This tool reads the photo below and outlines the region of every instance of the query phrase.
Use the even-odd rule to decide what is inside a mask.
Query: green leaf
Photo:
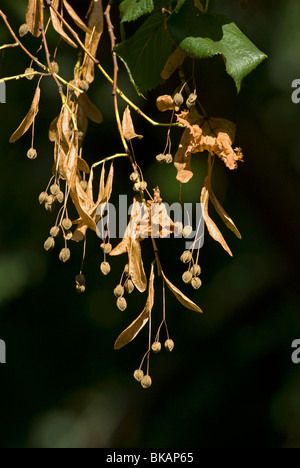
[[[128,22],[136,20],[140,17],[144,15],[149,14],[164,7],[166,7],[170,4],[170,0],[123,0],[120,6],[121,22]]]
[[[160,13],[155,13],[148,18],[136,32],[136,33],[127,40],[116,45],[115,50],[116,54],[125,64],[131,80],[135,87],[140,96],[145,92],[157,87],[162,81],[160,75],[168,58],[171,53],[173,42],[165,26],[165,16]]]
[[[246,75],[253,71],[267,56],[262,52],[242,33],[238,27],[225,16],[216,14],[208,14],[203,13],[191,2],[187,2],[181,8],[178,14],[175,12],[170,16],[167,22],[167,26],[176,44],[190,56],[197,59],[209,58],[221,54],[224,58],[228,74],[234,79],[238,92],[240,92],[242,81]]]

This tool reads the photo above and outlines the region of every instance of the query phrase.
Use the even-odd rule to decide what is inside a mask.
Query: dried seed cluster
[[[80,272],[75,278],[76,291],[80,294],[85,292],[87,282],[83,273],[88,229],[97,233],[102,215],[98,208],[110,200],[114,176],[114,166],[112,162],[107,176],[105,162],[125,155],[131,163],[132,171],[130,178],[134,192],[133,211],[124,238],[114,249],[108,237],[102,238],[100,272],[106,277],[112,269],[107,257],[127,254],[128,260],[119,283],[113,291],[118,309],[123,312],[127,309],[126,294],[130,295],[136,290],[142,293],[148,289],[146,304],[140,315],[120,334],[115,343],[115,349],[119,349],[131,342],[145,326],[149,326],[148,348],[139,368],[134,372],[134,377],[144,389],[153,385],[149,373],[150,355],[160,353],[162,348],[171,353],[174,348],[174,341],[170,338],[166,315],[166,288],[187,308],[201,314],[201,309],[172,284],[164,274],[154,238],[158,236],[162,238],[181,233],[186,240],[194,236],[192,227],[172,222],[161,199],[159,187],[155,188],[152,197],[136,159],[132,141],[144,137],[136,133],[129,106],[125,109],[121,123],[118,113],[117,99],[114,100],[117,122],[125,153],[107,157],[90,167],[86,161],[83,145],[89,120],[99,125],[103,119],[101,112],[89,98],[87,93],[95,77],[96,56],[101,36],[104,16],[98,2],[91,2],[87,24],[82,20],[67,1],[52,3],[49,20],[57,34],[72,47],[77,47],[76,34],[70,35],[71,28],[62,23],[60,15],[73,21],[86,35],[74,73],[74,79],[68,83],[61,77],[57,49],[51,56],[45,38],[48,26],[45,31],[40,10],[43,2],[30,0],[27,7],[26,22],[19,27],[20,39],[30,32],[35,37],[42,37],[42,46],[47,59],[47,67],[32,61],[37,70],[31,67],[24,70],[28,80],[47,75],[57,83],[62,102],[58,116],[52,122],[49,129],[49,138],[54,146],[52,176],[46,190],[40,193],[37,201],[51,214],[59,204],[57,217],[44,244],[45,251],[53,250],[61,237],[63,241],[59,253],[59,260],[64,263],[71,258],[70,241],[83,242],[83,258]],[[167,123],[166,144],[163,152],[156,156],[157,163],[172,164],[172,127],[179,124],[183,129],[181,140],[174,157],[177,179],[183,185],[193,177],[191,161],[193,154],[208,152],[208,173],[201,192],[201,203],[203,210],[203,218],[210,234],[231,255],[231,251],[221,233],[208,214],[208,205],[210,200],[224,223],[240,238],[240,233],[217,199],[212,189],[211,178],[215,156],[221,159],[230,170],[235,169],[243,157],[241,148],[232,148],[235,136],[235,125],[228,120],[207,117],[198,99],[197,88],[191,94],[188,90],[191,82],[181,75],[181,82],[171,95],[159,96],[156,103],[160,112],[171,112],[171,121]],[[26,156],[32,160],[37,158],[37,150],[33,147],[36,119],[39,109],[41,92],[39,79],[29,112],[9,140],[14,143],[32,128],[32,144]],[[201,287],[199,256],[192,248],[183,252],[180,258],[187,269],[182,276],[184,283],[189,284],[196,290]],[[154,304],[154,262],[162,284],[163,302],[162,318],[153,342],[151,333]],[[161,75],[163,79],[168,79],[184,62],[187,54],[177,46],[169,57]],[[148,279],[145,272],[141,250],[141,241],[148,236],[152,237],[155,256]],[[110,24],[110,14],[108,9],[105,14],[112,46],[114,50],[113,29]],[[78,215],[70,220],[68,209],[70,200]],[[101,167],[98,187],[94,187],[96,167]],[[118,71],[115,62],[114,91],[116,86]],[[241,7],[247,7],[248,1],[240,1]],[[165,334],[165,342],[161,341],[162,330]],[[143,368],[145,359],[147,368],[144,374]]]
[[[166,154],[160,153],[162,154],[157,155],[156,158],[157,162],[161,163],[170,164],[173,162],[173,158],[171,154],[170,153]]]

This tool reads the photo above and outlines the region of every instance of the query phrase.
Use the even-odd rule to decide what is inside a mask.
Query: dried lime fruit
[[[119,310],[123,312],[124,311],[125,311],[127,307],[127,303],[125,298],[123,297],[119,297],[117,300],[117,306]]]
[[[133,187],[134,191],[139,192],[141,189],[141,182],[137,182],[135,183],[134,183]]]
[[[143,388],[149,388],[152,384],[152,380],[150,376],[148,375],[147,375],[143,377],[141,381],[141,384]]]
[[[136,182],[139,178],[139,174],[137,172],[133,172],[130,176],[130,180],[133,182]]]
[[[140,369],[136,369],[138,370],[135,370],[133,375],[136,381],[137,380],[138,382],[142,382],[140,381],[142,380],[144,376],[144,372]]]
[[[173,162],[173,158],[172,154],[166,154],[165,157],[165,163],[167,164],[171,164]]]
[[[160,352],[162,347],[160,342],[157,342],[157,341],[153,343],[151,347],[151,348],[154,353],[158,353]]]
[[[187,271],[183,273],[182,278],[184,282],[184,283],[189,284],[191,281],[193,277],[192,273],[190,272],[192,271]]]
[[[85,285],[85,276],[82,274],[80,274],[76,276],[75,279],[76,285],[81,286]]]
[[[62,224],[63,228],[68,231],[69,230],[71,229],[73,224],[72,225],[72,221],[68,218],[64,218],[66,219],[63,219]]]
[[[47,251],[52,250],[55,246],[55,241],[53,237],[49,237],[45,242],[44,245],[44,249]]]
[[[56,196],[55,198],[59,203],[63,203],[64,199],[64,194],[61,190]]]
[[[126,291],[130,294],[133,292],[135,287],[134,288],[134,283],[131,281],[133,280],[127,279],[126,284],[125,282],[125,287]]]
[[[145,190],[147,189],[147,182],[143,181],[140,183],[140,190],[144,191]]]
[[[41,192],[38,199],[40,204],[41,204],[41,205],[45,203],[48,197],[48,196],[47,192]]]
[[[185,238],[189,238],[191,235],[193,230],[192,226],[188,225],[189,226],[185,226],[183,230],[183,237]]]
[[[191,284],[194,289],[197,290],[202,286],[202,280],[201,282],[200,278],[196,277],[191,280]]]
[[[31,80],[33,80],[35,71],[33,68],[27,68],[24,73],[24,74],[28,74],[28,76],[26,76],[26,79]]]
[[[27,24],[25,23],[21,25],[19,29],[19,35],[21,38],[28,34],[29,30],[29,28]]]
[[[37,157],[37,152],[34,148],[30,148],[27,153],[27,157],[32,160],[36,159]]]
[[[196,265],[193,265],[191,269],[191,274],[192,272],[193,276],[199,276],[201,273],[201,268],[198,264],[194,264]]]
[[[174,348],[174,341],[170,339],[168,339],[166,340],[164,345],[166,350],[170,352],[172,352]]]
[[[102,262],[100,266],[100,269],[103,275],[105,275],[105,276],[109,274],[111,270],[110,264],[107,262]]]
[[[182,262],[186,264],[189,263],[192,259],[192,252],[188,250],[184,251],[180,258]]]
[[[86,289],[85,285],[76,285],[76,290],[78,294],[82,294],[84,293]]]
[[[188,98],[186,102],[187,107],[190,109],[194,107],[196,103],[197,97],[198,97],[197,94],[193,93],[191,93]]]
[[[156,160],[160,163],[164,163],[166,159],[166,158],[165,154],[161,154],[163,153],[159,154],[156,156]]]
[[[111,252],[112,248],[112,245],[109,243],[102,243],[101,246],[101,250],[102,248],[103,252],[107,254]]]
[[[53,61],[51,63],[51,70],[54,74],[58,74],[59,72],[59,66],[57,62]]]
[[[61,260],[64,264],[65,263],[70,259],[71,255],[71,253],[69,249],[67,248],[63,248],[60,253],[59,256],[60,262]]]
[[[53,196],[55,196],[60,192],[60,188],[58,184],[55,183],[50,186],[50,191]]]
[[[175,105],[176,106],[180,108],[184,101],[183,95],[180,93],[176,93],[174,96],[173,100]]]
[[[54,238],[55,238],[59,235],[60,231],[60,228],[57,226],[53,226],[50,231],[50,235]]]
[[[114,295],[118,298],[123,296],[124,294],[124,288],[120,283],[119,286],[118,284],[114,290]]]

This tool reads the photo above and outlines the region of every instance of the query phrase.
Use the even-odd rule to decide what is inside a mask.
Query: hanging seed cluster
[[[86,20],[81,19],[67,0],[53,0],[45,3],[43,12],[41,8],[43,2],[29,0],[24,24],[19,27],[18,37],[13,33],[16,40],[30,59],[25,72],[15,78],[37,79],[32,102],[28,113],[10,139],[11,144],[17,141],[27,132],[32,131],[31,145],[26,153],[29,160],[37,160],[38,152],[34,146],[35,130],[38,120],[42,84],[49,78],[55,82],[61,103],[49,126],[49,139],[53,149],[53,165],[48,184],[37,198],[41,208],[55,217],[44,244],[45,251],[56,251],[60,263],[70,262],[73,242],[82,244],[82,261],[75,279],[75,287],[78,294],[83,294],[87,287],[84,269],[88,230],[101,236],[99,252],[99,276],[107,277],[111,272],[113,256],[125,255],[124,267],[119,283],[112,288],[116,307],[122,313],[126,312],[132,295],[136,293],[147,293],[145,308],[117,338],[114,347],[120,349],[134,340],[148,326],[147,347],[139,366],[134,372],[134,378],[145,389],[153,385],[150,373],[150,357],[164,352],[173,352],[175,344],[169,333],[167,318],[167,292],[173,295],[183,307],[201,314],[201,309],[167,278],[163,270],[155,238],[164,239],[174,235],[182,234],[183,239],[192,239],[193,227],[171,219],[162,198],[159,188],[147,182],[139,165],[133,141],[143,139],[142,135],[136,133],[130,107],[155,126],[160,126],[134,105],[117,87],[118,66],[116,56],[113,51],[114,79],[110,78],[97,59],[103,28],[106,20],[112,48],[115,52],[115,40],[110,15],[111,3],[104,14],[101,1],[91,1]],[[159,96],[156,102],[158,110],[170,116],[161,131],[166,133],[166,143],[153,154],[153,161],[163,165],[174,164],[177,173],[176,178],[180,184],[187,184],[194,175],[191,162],[194,155],[204,154],[207,159],[207,175],[199,195],[203,213],[203,219],[209,235],[231,255],[231,250],[208,211],[210,201],[223,222],[237,237],[241,236],[233,221],[221,205],[212,188],[212,174],[214,165],[219,159],[232,171],[243,158],[241,148],[234,148],[235,126],[233,122],[218,118],[209,118],[203,110],[197,89],[190,90],[182,67],[188,55],[177,46],[169,57],[160,77],[166,80],[179,70],[178,83],[170,95]],[[89,165],[84,143],[90,121],[100,126],[103,119],[101,111],[88,95],[91,87],[99,72],[113,83],[113,105],[116,116],[116,122],[123,148],[116,155],[101,155],[99,161]],[[124,236],[115,247],[111,244],[109,224],[104,231],[103,208],[110,200],[114,184],[114,163],[120,157],[127,158],[129,165],[128,173],[133,203],[129,221]],[[59,50],[49,50],[45,18],[48,18],[59,38],[77,51],[72,80],[68,81],[59,75],[61,67]],[[194,242],[189,250],[184,250],[180,258],[185,270],[182,275],[183,283],[197,290],[201,287],[200,253]],[[45,63],[41,63],[19,42],[29,33],[38,40],[45,57]],[[149,275],[149,265],[144,269],[142,250],[146,245],[145,238],[152,238],[153,258]],[[181,140],[176,148],[172,145],[173,127],[181,127]],[[121,120],[118,104],[118,93],[128,103]],[[153,335],[152,313],[161,313],[160,325]],[[155,291],[157,287],[162,292],[163,302],[155,305]],[[247,1],[242,1],[241,7],[246,7]],[[100,144],[96,152],[101,153],[102,149]],[[166,167],[161,166],[160,170],[169,171]],[[4,18],[11,34],[12,29]]]

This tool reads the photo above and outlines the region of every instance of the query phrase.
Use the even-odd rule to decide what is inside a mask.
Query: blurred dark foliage
[[[291,102],[291,81],[299,77],[300,2],[249,0],[249,8],[242,11],[237,0],[215,1],[215,11],[227,14],[270,57],[245,82],[241,94],[237,97],[233,81],[225,74],[224,65],[219,58],[198,63],[196,67],[199,96],[210,115],[232,119],[237,123],[237,144],[243,147],[246,162],[231,173],[218,161],[214,176],[215,190],[242,232],[243,240],[239,241],[224,231],[235,255],[231,260],[216,243],[207,238],[201,257],[203,288],[191,296],[206,311],[203,316],[184,310],[169,294],[167,311],[170,333],[176,344],[173,354],[161,353],[152,357],[151,368],[153,386],[145,392],[131,377],[146,348],[146,330],[129,346],[118,352],[112,349],[117,334],[141,311],[145,298],[136,294],[130,298],[128,311],[122,314],[117,310],[112,292],[119,279],[125,258],[112,259],[112,274],[104,279],[99,272],[101,253],[97,237],[89,234],[86,264],[87,294],[76,295],[74,279],[80,268],[82,246],[73,245],[71,262],[63,266],[58,259],[58,251],[45,253],[43,243],[55,219],[39,206],[37,196],[48,184],[52,163],[52,147],[47,138],[48,123],[57,115],[60,105],[55,86],[50,80],[43,80],[41,110],[37,120],[36,142],[39,158],[31,162],[25,157],[30,144],[29,134],[12,146],[7,141],[26,113],[34,93],[34,81],[11,81],[7,87],[7,105],[1,104],[0,285],[0,336],[7,344],[7,365],[0,365],[1,447],[143,447],[168,448],[254,447],[259,448],[300,447],[300,368],[291,362],[291,342],[300,336],[299,299],[299,236],[300,107]],[[164,149],[166,133],[134,116],[137,132],[145,135],[144,141],[135,143],[136,155],[151,186],[159,185],[165,201],[177,201],[179,191],[174,168],[157,166],[153,157]],[[85,145],[85,157],[92,163],[121,149],[112,110],[111,88],[99,74],[89,94],[104,113],[103,126],[90,125]],[[164,270],[173,282],[180,286],[183,267],[178,260],[184,245],[173,241],[159,242]],[[137,97],[123,70],[120,76],[120,87],[156,120],[165,118],[155,110],[155,99],[160,93],[173,92],[178,83],[177,79],[149,94],[147,101]],[[29,67],[29,60],[20,50],[12,49],[0,54],[0,76],[17,74]],[[205,171],[204,157],[197,157],[194,162],[195,176],[183,193],[185,201],[197,201]],[[113,200],[117,202],[118,193],[130,193],[128,162],[120,160],[116,165]],[[1,7],[16,30],[24,21],[26,1],[16,2],[1,0]],[[57,57],[62,75],[70,79],[77,52],[62,43]],[[102,42],[102,64],[112,71],[108,37],[105,33]],[[151,245],[145,242],[143,248],[145,263],[152,260]],[[10,42],[10,36],[1,22],[0,44]],[[84,16],[89,2],[70,2]],[[33,51],[37,49],[37,42],[27,36],[23,42]],[[180,137],[180,130],[173,132],[174,148]],[[55,48],[56,36],[51,32],[51,48]],[[159,299],[154,312],[160,316]]]

